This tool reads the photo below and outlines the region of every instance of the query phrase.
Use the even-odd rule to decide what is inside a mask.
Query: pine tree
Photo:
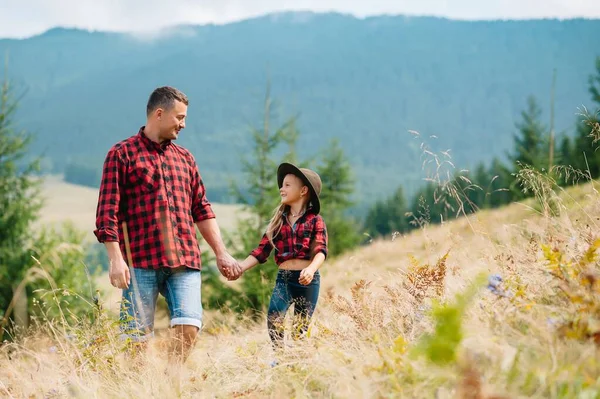
[[[487,202],[490,208],[496,208],[509,203],[514,200],[514,192],[510,188],[510,187],[515,178],[511,175],[511,170],[497,158],[494,158],[489,169],[488,175],[490,176],[490,181],[486,190]]]
[[[600,107],[600,56],[598,56],[595,61],[596,75],[591,75],[588,80],[589,87],[589,91],[592,96],[592,101]]]
[[[275,155],[282,146],[288,148],[281,161],[296,163],[295,146],[298,135],[294,116],[273,131],[271,125],[273,104],[268,87],[264,103],[263,127],[259,129],[252,127],[253,149],[243,160],[243,185],[232,183],[232,189],[236,202],[243,204],[248,218],[239,220],[236,232],[228,238],[229,246],[236,249],[232,254],[239,259],[245,259],[260,241],[272,216],[274,210],[280,201],[277,179],[277,168],[280,162],[275,160]],[[246,272],[240,280],[241,292],[233,289],[222,283],[215,269],[209,269],[207,276],[203,281],[211,287],[212,297],[207,299],[224,306],[236,307],[240,310],[249,310],[255,315],[261,314],[268,304],[278,269],[271,254],[267,262]]]
[[[403,233],[409,231],[412,227],[406,213],[409,211],[404,194],[403,187],[399,186],[393,194],[389,198],[384,201],[377,201],[370,209],[365,219],[365,228],[371,235],[378,236],[387,236],[396,233]]]
[[[547,171],[548,163],[548,143],[547,139],[549,136],[548,130],[540,120],[541,115],[541,111],[534,97],[528,97],[527,109],[521,112],[522,121],[516,124],[519,133],[513,135],[514,143],[514,152],[508,156],[512,172],[515,176],[522,168],[532,168],[538,171]],[[511,183],[509,187],[513,195],[513,199],[517,199],[524,198],[522,183],[517,179],[512,179]]]
[[[470,201],[480,209],[489,208],[490,206],[490,199],[489,190],[493,176],[490,175],[488,170],[483,163],[479,163],[476,168],[472,178],[472,182],[476,187],[469,191],[468,195]]]
[[[364,226],[370,235],[375,236],[384,236],[390,233],[391,229],[389,223],[389,216],[387,211],[387,207],[384,201],[378,199],[371,207],[368,211],[367,215],[365,219]]]
[[[69,290],[78,294],[61,299],[61,304],[68,307],[70,313],[74,316],[81,316],[92,310],[87,304],[86,300],[91,302],[92,290],[92,283],[83,264],[85,254],[82,245],[84,235],[68,225],[62,226],[60,232],[33,225],[39,218],[43,201],[39,175],[39,161],[30,157],[27,150],[34,136],[16,128],[13,119],[18,103],[14,98],[7,79],[0,88],[0,321],[0,339],[5,338],[4,333],[14,325],[26,329],[30,317],[36,310],[33,306],[33,298],[45,303],[43,296],[44,290],[61,287],[62,291]],[[56,309],[57,301],[51,299],[44,310],[46,318],[65,318]],[[11,329],[11,336],[16,332]],[[41,267],[36,264],[39,260]]]
[[[541,111],[534,97],[529,97],[526,110],[521,112],[522,122],[517,123],[518,133],[513,136],[514,140],[514,153],[509,155],[509,159],[514,166],[518,168],[521,166],[530,166],[540,171],[545,168],[547,169],[548,161],[548,148],[547,144],[548,130],[540,121]]]
[[[39,169],[39,162],[35,160],[29,162],[25,160],[32,136],[26,132],[17,130],[13,124],[12,118],[17,106],[7,80],[4,81],[0,94],[0,245],[0,316],[4,317],[4,311],[9,307],[17,286],[21,281],[31,263],[31,254],[28,249],[32,247],[31,229],[34,221],[38,218],[41,205],[39,180],[33,176]],[[16,304],[16,316],[21,324],[26,324],[26,296],[20,295],[21,301]]]
[[[354,192],[354,180],[350,165],[338,143],[334,138],[323,152],[321,162],[316,169],[322,180],[322,189],[320,197],[321,205],[321,213],[326,223],[329,239],[328,249],[330,256],[335,256],[358,245],[360,238],[359,232],[357,228],[358,224],[348,213],[349,208],[354,205],[351,198]]]
[[[600,175],[600,151],[598,151],[599,142],[598,141],[600,132],[595,132],[594,128],[599,121],[597,110],[596,112],[585,112],[577,123],[576,132],[570,151],[570,165],[579,170],[585,173],[589,173],[589,177],[596,178]],[[596,58],[596,75],[589,76],[589,90],[596,107],[600,107],[600,57]]]

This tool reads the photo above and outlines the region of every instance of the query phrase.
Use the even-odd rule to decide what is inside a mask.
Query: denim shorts
[[[195,269],[183,268],[172,269],[168,268],[152,269],[142,269],[134,268],[130,269],[131,277],[129,288],[123,290],[123,299],[120,313],[121,337],[130,339],[137,342],[142,342],[153,336],[155,311],[159,292],[165,297],[169,310],[171,327],[178,325],[191,325],[202,328],[201,272]]]

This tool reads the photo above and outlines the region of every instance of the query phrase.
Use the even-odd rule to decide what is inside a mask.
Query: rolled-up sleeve
[[[266,262],[273,248],[265,233],[262,238],[259,244],[250,254],[250,255],[255,257],[261,265]]]
[[[121,193],[120,180],[124,174],[124,163],[119,154],[118,149],[112,148],[108,153],[104,162],[102,176],[96,213],[96,227],[94,233],[98,241],[102,243],[107,242],[119,242],[119,222],[118,217]]]
[[[326,258],[328,254],[328,241],[327,230],[326,225],[322,217],[319,215],[315,218],[314,233],[314,239],[313,256],[320,252],[324,254]]]
[[[192,165],[193,171],[191,181],[192,187],[192,213],[194,222],[198,222],[216,217],[210,203],[207,198],[205,187],[194,158],[192,156]]]

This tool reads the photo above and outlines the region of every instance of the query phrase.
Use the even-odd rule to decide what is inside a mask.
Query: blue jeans
[[[313,280],[307,285],[303,285],[299,283],[300,271],[279,270],[268,310],[267,320],[269,335],[275,347],[279,347],[283,342],[284,333],[283,322],[286,313],[291,304],[294,304],[294,337],[296,338],[307,331],[310,320],[317,304],[319,294],[320,282],[320,275],[318,271],[314,274]]]
[[[142,342],[153,336],[154,318],[158,294],[162,294],[166,300],[170,315],[170,326],[181,325],[191,325],[202,328],[201,271],[187,268],[172,269],[168,268],[161,268],[157,270],[130,268],[131,278],[129,288],[123,290],[123,300],[120,313],[120,319],[122,338],[129,338],[137,342]]]

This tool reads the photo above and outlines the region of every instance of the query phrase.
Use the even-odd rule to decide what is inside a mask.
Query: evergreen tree
[[[4,81],[0,94],[0,228],[0,317],[6,317],[4,311],[8,308],[18,286],[32,262],[30,249],[34,244],[31,235],[32,225],[38,217],[42,204],[41,200],[39,179],[34,178],[34,174],[40,168],[37,160],[30,162],[24,161],[28,147],[32,140],[32,136],[26,132],[18,130],[13,124],[12,118],[16,109],[17,104],[13,97],[8,81]],[[26,325],[27,321],[27,300],[25,295],[19,295],[12,307],[19,324]]]
[[[389,216],[387,211],[387,207],[384,201],[378,199],[369,210],[366,216],[364,224],[365,228],[370,235],[375,236],[384,236],[390,233],[391,229],[389,225]]]
[[[548,161],[548,144],[547,146],[548,129],[540,122],[541,111],[534,97],[529,97],[526,110],[521,112],[522,121],[516,125],[518,129],[518,133],[513,136],[514,140],[514,152],[509,155],[510,162],[517,167],[522,166],[531,166],[538,170],[547,169]]]
[[[233,183],[231,188],[236,201],[244,205],[245,212],[248,216],[240,219],[235,232],[227,237],[228,247],[236,249],[231,253],[238,259],[245,259],[260,241],[272,216],[274,210],[280,201],[276,174],[279,163],[275,155],[282,146],[288,149],[281,161],[296,162],[295,145],[298,134],[295,123],[295,118],[290,118],[275,130],[271,128],[272,113],[272,101],[269,88],[267,89],[264,105],[263,125],[260,129],[252,128],[252,150],[242,160],[244,166],[242,184]],[[203,283],[207,288],[204,301],[211,307],[225,307],[243,311],[248,310],[256,316],[265,311],[268,304],[278,269],[274,262],[272,253],[266,263],[253,268],[245,273],[240,280],[240,290],[234,289],[227,283],[223,283],[216,268],[206,268],[203,278]]]
[[[468,192],[468,199],[480,209],[489,208],[490,206],[490,201],[489,188],[492,183],[493,176],[490,175],[488,170],[483,163],[479,163],[476,168],[472,178],[473,183],[476,187]]]
[[[595,62],[596,74],[589,77],[588,81],[589,87],[589,91],[592,96],[592,101],[600,107],[600,56],[598,56]]]
[[[321,205],[321,213],[326,223],[329,238],[328,251],[330,256],[335,256],[358,245],[360,236],[357,226],[359,225],[348,213],[348,209],[354,205],[351,198],[354,192],[354,180],[351,167],[340,146],[338,141],[334,139],[323,152],[321,161],[316,170],[322,180],[322,189],[320,197]]]
[[[66,223],[59,231],[33,226],[38,219],[43,202],[40,184],[38,160],[26,161],[27,152],[32,140],[31,135],[16,128],[12,119],[17,105],[6,79],[0,90],[0,321],[0,339],[4,338],[5,331],[15,325],[25,329],[28,325],[29,317],[40,309],[33,306],[33,298],[45,304],[44,317],[51,319],[56,318],[66,323],[94,310],[88,305],[94,295],[93,280],[84,265],[85,253],[83,246],[84,235]],[[64,312],[57,310],[58,305],[68,309],[73,318],[65,319]],[[50,295],[44,295],[49,291],[55,291]]]
[[[494,158],[489,169],[488,174],[491,178],[486,190],[487,200],[490,208],[496,208],[509,203],[514,200],[514,195],[510,188],[511,185],[514,180],[511,170],[497,158]]]
[[[538,171],[547,170],[549,155],[548,139],[549,135],[548,130],[540,120],[541,115],[541,111],[534,97],[530,96],[527,103],[527,109],[521,112],[522,121],[516,124],[519,133],[513,135],[514,143],[514,152],[508,156],[512,172],[515,176],[523,168],[532,168]],[[513,199],[520,199],[525,197],[523,190],[522,183],[517,179],[513,178],[509,187],[513,195]]]
[[[369,211],[365,219],[365,228],[372,236],[386,236],[396,232],[401,233],[409,231],[412,227],[409,218],[405,215],[409,211],[402,186],[399,186],[395,192],[385,201],[377,201]]]
[[[597,151],[599,144],[600,132],[596,132],[594,128],[599,121],[597,110],[596,112],[587,112],[578,122],[575,135],[572,146],[570,149],[570,165],[579,170],[589,174],[589,177],[596,178],[600,175],[600,151]],[[596,58],[596,75],[589,76],[589,90],[596,107],[600,107],[600,57]]]

